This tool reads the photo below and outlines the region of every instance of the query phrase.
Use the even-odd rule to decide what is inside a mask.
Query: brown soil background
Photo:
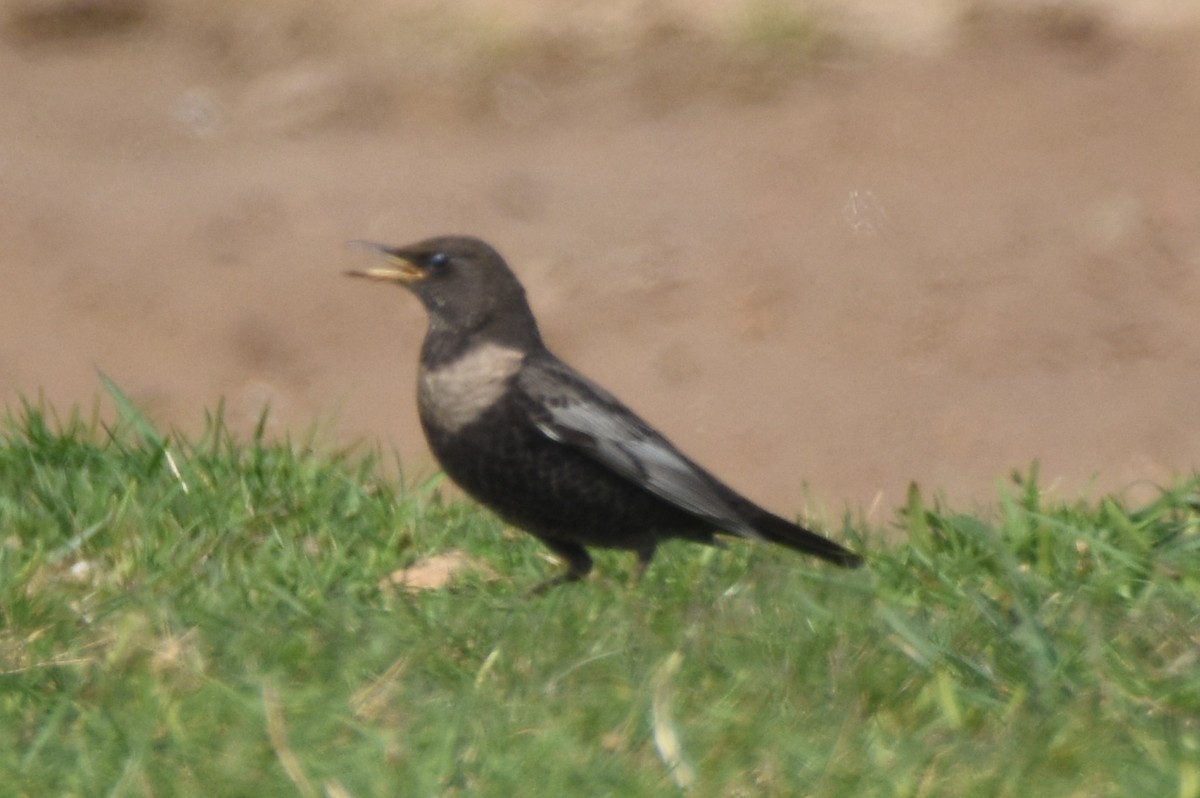
[[[358,259],[342,243],[360,237],[396,243],[454,231],[490,239],[523,277],[552,348],[612,390],[739,489],[781,511],[836,517],[847,506],[886,521],[912,480],[961,504],[988,503],[1010,471],[1040,459],[1043,478],[1060,496],[1144,488],[1200,463],[1200,38],[1191,18],[1024,4],[957,9],[953,18],[864,22],[850,13],[804,16],[781,2],[694,16],[675,9],[521,2],[511,14],[476,4],[364,4],[351,16],[326,3],[207,4],[81,1],[7,3],[0,49],[0,395],[11,410],[40,395],[60,410],[102,403],[97,368],[110,375],[160,423],[194,433],[223,396],[235,429],[249,431],[266,402],[274,432],[394,448],[415,478],[433,471],[415,420],[413,375],[425,317],[410,296],[339,276]]]

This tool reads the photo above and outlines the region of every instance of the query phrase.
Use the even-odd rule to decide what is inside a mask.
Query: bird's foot
[[[531,598],[544,595],[559,585],[581,581],[587,575],[578,573],[572,570],[569,570],[542,581],[524,593],[526,598]]]

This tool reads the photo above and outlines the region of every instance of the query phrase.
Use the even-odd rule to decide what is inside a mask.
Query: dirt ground
[[[697,459],[775,510],[836,518],[846,506],[885,522],[913,480],[963,506],[993,502],[997,483],[1035,459],[1058,494],[1139,489],[1200,465],[1200,35],[1190,27],[1133,34],[1095,17],[975,19],[934,54],[871,53],[794,24],[725,45],[667,19],[616,45],[558,33],[519,42],[440,33],[428,14],[393,43],[293,16],[188,17],[184,5],[11,3],[0,43],[0,389],[8,408],[39,394],[61,410],[96,403],[103,369],[162,424],[195,432],[223,396],[233,425],[246,432],[269,402],[272,432],[302,435],[316,424],[323,445],[360,441],[398,450],[416,478],[433,470],[415,419],[413,374],[425,317],[404,293],[341,277],[360,258],[342,245],[356,237],[399,243],[446,232],[473,233],[496,244],[524,280],[551,348],[625,399]]]

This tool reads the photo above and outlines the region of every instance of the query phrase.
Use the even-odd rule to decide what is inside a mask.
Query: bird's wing
[[[583,452],[619,474],[643,486],[653,493],[727,532],[754,538],[762,538],[740,515],[724,494],[732,493],[715,478],[676,449],[673,445],[608,392],[556,359],[540,358],[525,365],[517,379],[517,386],[532,400],[529,404],[533,422],[542,433],[554,440]]]

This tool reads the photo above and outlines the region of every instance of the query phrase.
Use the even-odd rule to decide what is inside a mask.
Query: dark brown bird
[[[586,546],[633,550],[643,572],[661,542],[676,537],[713,546],[716,532],[777,543],[846,567],[860,566],[862,558],[828,539],[755,505],[696,464],[606,390],[584,377],[546,349],[522,287],[499,253],[480,239],[448,235],[397,248],[361,242],[382,254],[387,265],[347,273],[354,276],[402,284],[420,299],[428,314],[428,330],[421,350],[418,389],[419,416],[431,450],[447,474],[465,491],[508,522],[531,533],[567,562],[566,572],[539,585],[538,591],[587,576],[593,565]]]

